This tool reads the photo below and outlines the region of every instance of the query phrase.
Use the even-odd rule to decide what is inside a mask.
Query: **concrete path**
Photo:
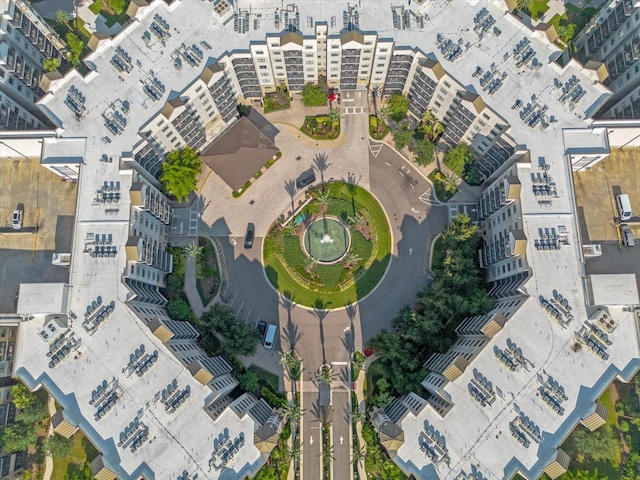
[[[51,480],[51,476],[53,471],[53,456],[49,454],[45,456],[45,469],[43,475],[43,480]],[[49,416],[52,417],[56,412],[55,401],[53,396],[49,395],[47,403],[47,408]],[[50,421],[48,434],[50,437],[53,433],[53,427]]]

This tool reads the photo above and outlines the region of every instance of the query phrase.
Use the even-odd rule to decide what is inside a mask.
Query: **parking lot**
[[[0,191],[0,286],[0,313],[15,313],[16,301],[20,283],[37,282],[62,282],[68,280],[68,268],[51,265],[53,252],[70,253],[77,192],[77,183],[64,183],[61,178],[39,165],[39,159],[21,159],[0,160],[0,180],[4,188]],[[23,209],[22,230],[16,230],[10,226],[14,209]]]
[[[587,260],[587,273],[640,273],[640,248],[623,247],[619,240],[618,226],[620,222],[619,215],[616,205],[616,196],[622,193],[628,194],[631,204],[633,215],[626,223],[630,226],[635,238],[640,240],[640,183],[636,180],[640,172],[640,149],[630,148],[622,150],[614,149],[608,158],[597,164],[591,170],[574,173],[574,182],[579,224],[584,244],[596,243],[602,245],[602,256]]]

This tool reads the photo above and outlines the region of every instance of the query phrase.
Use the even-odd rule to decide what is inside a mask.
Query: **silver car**
[[[23,211],[19,209],[17,209],[13,211],[12,220],[12,228],[18,230],[22,229],[23,215]]]
[[[622,238],[623,243],[628,247],[632,247],[635,246],[635,241],[630,227],[626,224],[621,224],[620,226],[620,230]]]

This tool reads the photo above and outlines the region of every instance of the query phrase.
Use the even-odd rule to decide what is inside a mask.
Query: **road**
[[[310,309],[286,302],[276,293],[266,279],[261,263],[262,237],[256,237],[253,248],[249,250],[244,249],[242,237],[220,238],[224,250],[229,276],[229,289],[223,300],[235,310],[241,319],[255,325],[261,319],[280,325],[280,343],[275,345],[275,350],[286,351],[294,348],[303,359],[301,391],[303,414],[302,423],[302,465],[304,479],[320,479],[322,475],[321,438],[322,418],[315,375],[323,363],[337,364],[337,371],[343,380],[337,380],[331,391],[333,418],[333,479],[350,478],[341,472],[350,472],[350,450],[351,440],[349,416],[350,391],[347,382],[349,370],[348,364],[352,351],[363,348],[367,340],[384,328],[388,329],[400,308],[414,302],[416,292],[424,286],[426,281],[425,266],[426,244],[431,234],[447,222],[447,208],[435,203],[430,184],[402,157],[386,145],[370,142],[364,137],[368,149],[369,189],[382,205],[387,214],[393,237],[392,261],[382,281],[374,291],[353,307],[327,311]]]

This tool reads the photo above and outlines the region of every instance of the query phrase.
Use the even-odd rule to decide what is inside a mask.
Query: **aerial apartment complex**
[[[445,145],[469,144],[484,187],[476,209],[483,242],[478,255],[497,302],[489,314],[461,320],[452,349],[429,358],[423,392],[399,398],[371,415],[384,446],[401,469],[417,478],[537,478],[543,471],[554,478],[567,469],[568,456],[557,447],[578,422],[597,429],[606,413],[595,400],[613,378],[629,379],[640,365],[635,305],[639,303],[635,281],[617,276],[586,276],[572,182],[573,171],[589,168],[606,158],[614,144],[607,123],[594,124],[592,118],[612,97],[608,85],[600,83],[602,62],[561,61],[561,52],[545,29],[530,29],[510,14],[505,2],[410,2],[407,7],[333,0],[284,4],[269,0],[248,11],[224,0],[209,2],[132,1],[127,12],[133,18],[118,35],[92,34],[85,76],[74,70],[17,86],[16,53],[27,48],[34,76],[45,58],[20,39],[25,35],[38,45],[42,38],[26,4],[13,0],[0,20],[0,34],[16,40],[0,43],[0,81],[11,95],[0,88],[0,120],[6,107],[7,129],[41,128],[40,114],[54,127],[38,136],[3,135],[0,158],[37,157],[43,167],[78,186],[71,245],[63,260],[69,267],[68,282],[21,283],[15,311],[4,314],[0,338],[8,370],[32,388],[45,387],[63,407],[53,422],[55,431],[70,437],[79,427],[102,453],[91,465],[95,478],[243,478],[256,472],[268,457],[282,425],[282,414],[252,395],[230,396],[237,384],[226,359],[209,357],[198,345],[198,332],[189,324],[169,319],[161,291],[174,264],[167,250],[174,211],[160,187],[161,166],[168,152],[188,145],[204,155],[239,122],[238,105],[259,105],[264,95],[282,87],[295,96],[308,84],[322,81],[340,92],[360,91],[378,98],[400,92],[408,95],[411,121],[417,123],[428,110],[445,125]],[[20,454],[2,457],[2,470],[19,471]],[[62,53],[65,47],[50,39],[42,46]],[[36,99],[38,111],[29,114],[28,101]],[[623,12],[631,20],[637,9],[632,5]]]

